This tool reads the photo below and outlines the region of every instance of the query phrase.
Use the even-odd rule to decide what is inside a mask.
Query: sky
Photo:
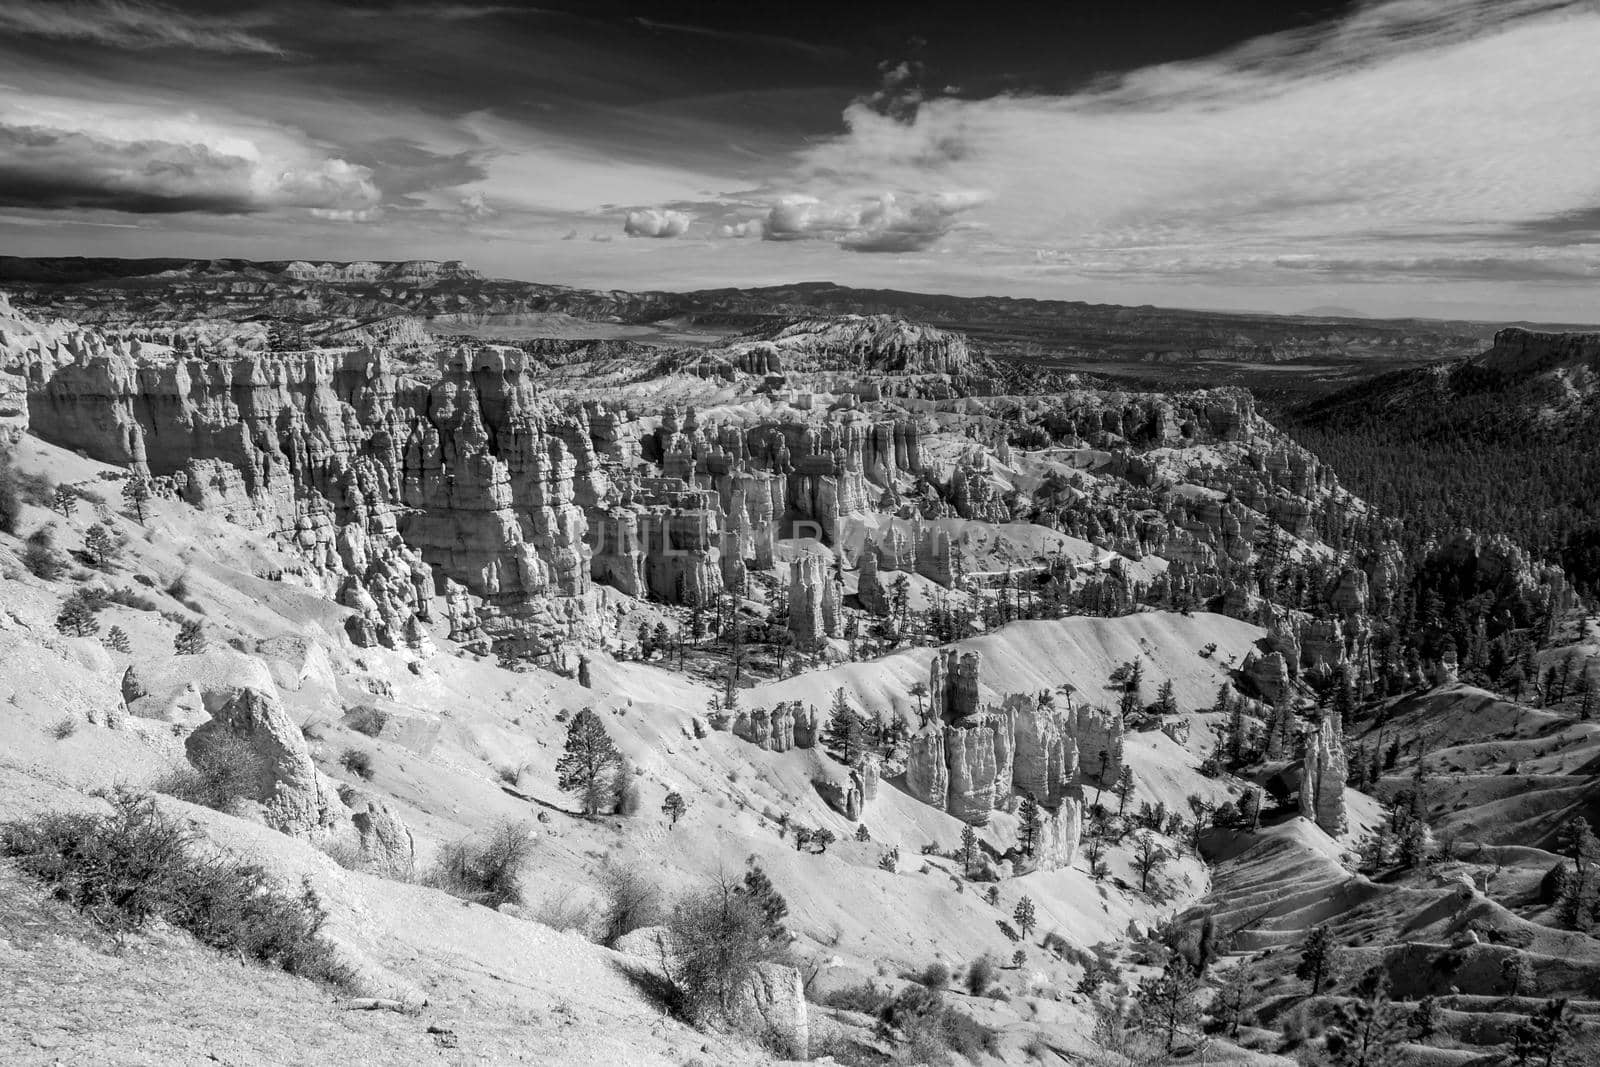
[[[1600,321],[1600,14],[1595,0],[1125,0],[1121,2],[680,0],[421,3],[407,0],[6,0],[0,3],[0,252],[18,255],[189,256],[270,259],[460,259],[494,276],[594,287],[682,289],[813,281],[925,291],[1284,312],[1337,308],[1368,314],[1582,322]]]

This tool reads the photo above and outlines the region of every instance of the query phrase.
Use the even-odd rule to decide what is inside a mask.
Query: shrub
[[[22,500],[15,476],[8,461],[8,457],[0,456],[0,532],[15,535],[19,532],[22,515]]]
[[[42,527],[29,536],[22,555],[22,563],[34,576],[46,581],[54,581],[59,579],[65,571],[65,563],[55,549],[53,535],[49,527]]]
[[[949,966],[941,961],[937,961],[926,966],[916,978],[919,983],[929,988],[936,989],[942,989],[948,985],[952,976]]]
[[[56,493],[55,483],[45,474],[31,474],[13,469],[12,474],[18,493],[24,503],[47,508],[53,507]]]
[[[330,944],[321,934],[326,914],[308,885],[297,896],[281,892],[262,867],[208,852],[182,821],[162,812],[150,796],[122,792],[113,797],[111,814],[47,813],[0,826],[0,852],[16,859],[21,870],[45,883],[54,896],[81,909],[94,923],[118,933],[139,929],[156,918],[188,931],[204,944],[298,974],[348,988],[355,976],[338,961]]]
[[[877,1016],[887,1007],[893,998],[870,981],[864,981],[857,985],[841,987],[828,992],[820,999],[823,1005],[834,1009],[855,1012],[868,1015]]]
[[[637,869],[608,860],[600,869],[598,881],[604,900],[596,939],[602,946],[613,947],[625,935],[639,929],[657,924],[663,916],[663,904],[658,887]]]
[[[56,740],[65,740],[76,732],[78,725],[77,719],[70,715],[65,715],[54,723],[50,729],[51,736]]]
[[[378,737],[389,719],[388,713],[372,705],[361,705],[352,710],[346,717],[346,721],[351,728],[370,737]]]
[[[258,785],[266,770],[260,756],[247,740],[230,732],[218,732],[197,743],[188,761],[159,778],[154,784],[155,791],[192,803],[223,811],[230,811],[238,800],[256,798]]]
[[[506,821],[497,825],[481,838],[458,841],[444,847],[434,868],[424,879],[425,883],[442,889],[458,897],[491,907],[523,903],[522,870],[532,857],[534,844],[532,828],[526,823]]]
[[[719,1020],[735,1024],[744,1021],[737,1018],[740,997],[759,964],[773,960],[779,955],[771,924],[757,902],[735,882],[724,877],[705,889],[687,896],[678,902],[667,922],[669,951],[664,970],[674,996],[676,1010],[683,1018],[702,1026]]]
[[[118,604],[134,610],[149,612],[159,611],[159,605],[150,598],[141,594],[130,588],[124,587],[117,587],[106,592],[106,598],[108,602]],[[144,578],[141,574],[135,578]]]
[[[533,910],[533,919],[546,927],[562,932],[576,932],[586,934],[592,915],[592,909],[588,902],[578,897],[569,889],[554,896],[543,899]]]
[[[965,980],[967,991],[974,996],[983,996],[997,978],[997,968],[993,960],[986,954],[972,961],[968,968]]]
[[[352,747],[344,750],[339,759],[340,765],[347,771],[365,780],[370,780],[374,773],[372,753]]]

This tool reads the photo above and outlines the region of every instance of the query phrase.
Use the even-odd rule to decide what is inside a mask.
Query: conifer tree
[[[840,687],[836,691],[824,732],[824,743],[836,760],[849,767],[854,767],[869,747],[866,726],[862,719],[846,698],[844,689]]]
[[[1318,926],[1308,935],[1301,949],[1300,960],[1295,971],[1296,977],[1311,983],[1310,995],[1314,997],[1320,994],[1324,982],[1330,979],[1337,972],[1337,950],[1327,926]]]
[[[1024,796],[1018,809],[1018,826],[1019,844],[1026,855],[1033,856],[1042,830],[1042,817],[1039,804],[1031,795]]]
[[[89,637],[99,632],[100,626],[92,606],[83,594],[82,590],[77,590],[66,599],[54,623],[59,631],[70,636]]]
[[[1030,897],[1024,895],[1019,901],[1014,910],[1013,919],[1017,928],[1025,939],[1030,936],[1037,923],[1037,918],[1035,906]]]
[[[126,654],[131,653],[131,646],[126,632],[119,626],[113,625],[107,634],[104,642],[107,648],[115,652]]]
[[[593,816],[612,809],[616,799],[616,773],[622,762],[621,756],[595,712],[590,708],[584,708],[574,716],[569,726],[563,753],[556,765],[559,788],[578,797],[585,815]]]
[[[206,650],[207,644],[202,624],[199,620],[187,620],[181,625],[180,630],[175,639],[175,653],[179,655],[197,655],[202,653]]]

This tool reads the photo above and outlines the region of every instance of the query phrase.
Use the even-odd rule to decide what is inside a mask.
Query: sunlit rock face
[[[255,519],[296,544],[328,578],[329,590],[369,621],[352,635],[359,641],[403,646],[409,617],[426,617],[445,577],[482,602],[477,621],[498,648],[535,653],[553,636],[583,624],[592,581],[583,498],[596,496],[597,469],[588,430],[541,404],[516,352],[462,349],[448,355],[438,380],[426,384],[393,374],[382,356],[367,351],[173,362],[145,367],[117,351],[88,354],[52,371],[36,365],[29,400],[31,426],[40,436],[143,474],[171,477],[186,496]]]

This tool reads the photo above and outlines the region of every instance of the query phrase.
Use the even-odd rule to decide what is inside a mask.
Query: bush
[[[997,976],[997,968],[993,960],[988,955],[978,957],[969,965],[965,980],[966,989],[973,996],[983,996],[994,983]]]
[[[346,717],[346,721],[350,728],[358,732],[374,738],[378,737],[389,719],[388,713],[372,705],[361,705],[352,710]]]
[[[168,772],[154,783],[155,791],[182,800],[222,811],[230,811],[240,799],[256,799],[258,786],[266,770],[261,757],[247,740],[233,733],[220,732],[205,738],[203,745],[198,743],[188,762]]]
[[[29,536],[22,555],[22,563],[34,576],[46,581],[54,581],[59,579],[65,571],[65,563],[54,547],[53,535],[49,527],[42,527]]]
[[[156,918],[188,931],[206,945],[338,986],[350,986],[354,976],[337,961],[331,945],[321,934],[326,915],[308,885],[298,896],[282,893],[260,866],[209,853],[182,821],[162,812],[150,796],[123,792],[115,795],[111,814],[48,813],[0,826],[0,853],[16,858],[21,870],[47,884],[54,896],[79,908],[96,924],[118,933],[137,929]]]
[[[105,595],[108,602],[118,604],[134,610],[149,612],[156,612],[160,610],[158,604],[150,598],[128,587],[117,587],[108,591]]]
[[[45,474],[30,474],[13,469],[12,475],[18,494],[24,503],[45,508],[53,508],[56,492],[56,484]]]
[[[948,985],[952,977],[952,973],[948,965],[942,962],[937,961],[926,966],[915,979],[922,985],[932,989],[943,989]]]
[[[339,759],[340,765],[347,771],[365,780],[370,780],[374,773],[373,759],[371,753],[364,750],[351,747],[344,750]]]
[[[525,902],[521,880],[522,870],[532,858],[534,844],[532,828],[526,823],[508,821],[499,824],[481,838],[458,841],[444,847],[434,868],[424,877],[424,883],[444,890],[463,899],[491,907]]]
[[[57,740],[65,740],[76,732],[78,725],[77,719],[70,715],[65,715],[54,723],[50,729],[51,736]]]
[[[898,1035],[903,1044],[901,1061],[922,1064],[950,1064],[952,1051],[975,1062],[985,1055],[998,1055],[999,1046],[997,1033],[947,1005],[941,992],[917,984],[906,988],[879,1012],[879,1031],[885,1036]]]
[[[578,898],[570,888],[554,896],[542,899],[533,909],[533,919],[544,926],[562,932],[576,932],[587,936],[593,910],[586,900]]]
[[[736,1025],[740,996],[759,964],[777,959],[779,952],[769,919],[754,899],[735,882],[725,878],[680,900],[667,922],[669,959],[663,962],[673,998],[669,1006],[684,1019],[703,1026],[719,1020]]]
[[[629,932],[659,923],[663,916],[663,903],[657,886],[638,870],[613,861],[607,861],[599,872],[598,881],[604,900],[596,939],[603,946],[612,947]]]
[[[8,457],[0,456],[0,532],[15,535],[19,532],[22,515],[22,500],[14,474],[8,462]]]

